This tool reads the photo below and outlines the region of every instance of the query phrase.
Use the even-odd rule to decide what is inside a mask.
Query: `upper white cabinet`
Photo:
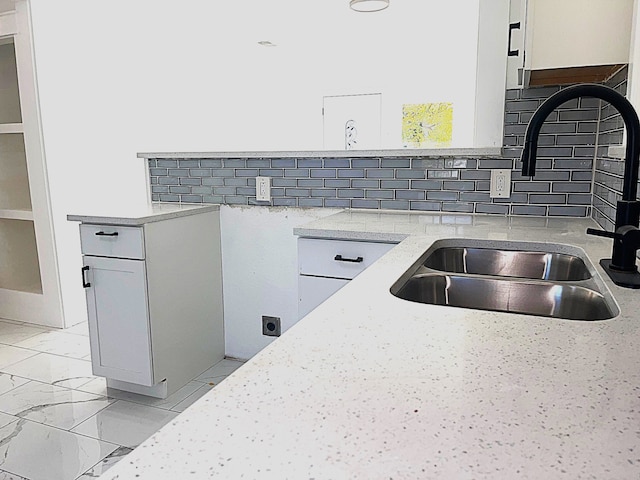
[[[629,57],[634,1],[628,0],[511,0],[510,28],[511,36],[510,53],[506,87],[554,85],[582,82],[597,82],[606,80],[623,65],[629,63]]]

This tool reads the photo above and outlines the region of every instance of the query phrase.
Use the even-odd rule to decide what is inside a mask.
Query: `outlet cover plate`
[[[270,177],[257,176],[256,179],[256,201],[271,201],[271,192],[270,194],[271,186],[271,181]]]
[[[274,336],[279,337],[281,334],[281,321],[280,317],[266,316],[262,316],[262,331],[263,335],[270,336]]]
[[[509,198],[511,191],[511,169],[491,169],[490,192],[490,198]]]

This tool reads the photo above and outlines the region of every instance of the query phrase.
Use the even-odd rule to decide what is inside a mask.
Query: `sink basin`
[[[491,241],[466,239],[444,239],[436,242],[394,283],[390,290],[396,297],[413,302],[454,307],[533,315],[574,320],[603,320],[615,317],[619,312],[615,301],[582,250],[568,245],[553,245],[544,243]]]
[[[394,292],[397,297],[414,302],[468,308],[535,315],[576,320],[600,320],[613,318],[614,314],[601,294],[589,288],[574,285],[532,282],[467,276],[439,274],[425,274],[412,277]]]
[[[584,261],[579,257],[567,254],[530,251],[519,251],[488,248],[445,247],[436,249],[426,260],[423,266],[443,272],[513,277],[559,281],[576,281],[590,279],[591,275]]]

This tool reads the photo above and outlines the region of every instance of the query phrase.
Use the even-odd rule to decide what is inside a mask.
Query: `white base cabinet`
[[[303,237],[298,239],[298,264],[299,294],[298,315],[301,319],[309,313],[390,250],[396,244],[390,243],[384,243],[330,239],[307,238]]]
[[[164,397],[171,394],[224,357],[224,347],[219,218],[219,211],[207,212],[150,222],[139,226],[82,223],[80,227],[83,256],[82,280],[86,292],[93,371],[95,375],[106,377],[108,386],[153,396]]]

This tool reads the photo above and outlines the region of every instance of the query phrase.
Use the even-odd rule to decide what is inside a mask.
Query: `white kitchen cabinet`
[[[88,279],[87,290],[87,301],[90,332],[95,332],[90,336],[92,356],[93,370],[95,375],[147,386],[154,386],[152,365],[151,332],[149,318],[145,261],[91,256],[84,256],[84,262]]]
[[[512,56],[508,57],[507,87],[557,85],[582,82],[598,82],[606,80],[624,65],[629,63],[629,58],[634,0],[564,0],[560,2],[553,0],[511,0],[510,8],[511,43],[509,47]]]
[[[507,54],[507,68],[506,89],[520,88],[523,86],[525,41],[524,42],[525,34],[527,0],[510,0],[509,23],[508,49]]]
[[[182,211],[180,216],[151,216],[140,221],[138,225],[125,225],[130,219],[111,219],[107,222],[97,223],[105,218],[86,218],[79,228],[83,256],[82,281],[86,292],[93,373],[107,378],[108,387],[164,398],[174,392],[224,357],[219,212],[211,206]],[[70,215],[69,219],[82,220]]]
[[[298,308],[299,318],[303,318],[310,312],[376,261],[393,247],[396,243],[386,243],[329,239],[307,238],[298,238],[299,303]]]

